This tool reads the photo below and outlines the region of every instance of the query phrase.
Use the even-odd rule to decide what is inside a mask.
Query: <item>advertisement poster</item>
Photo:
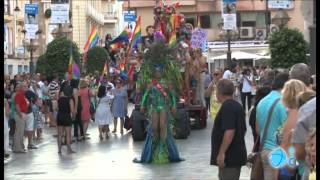
[[[294,7],[294,0],[269,0],[268,3],[268,8],[273,9],[293,9]]]
[[[65,4],[67,3],[63,4],[51,4],[51,12],[52,12],[50,20],[51,25],[52,24],[62,24],[69,23],[69,4]]]
[[[236,29],[236,0],[222,0],[222,11],[223,25],[223,29],[226,30],[232,30]]]
[[[38,4],[25,4],[25,15],[24,19],[25,21],[26,39],[36,39],[36,32],[37,32],[39,27],[38,26]]]
[[[198,28],[196,29],[192,32],[191,41],[191,47],[195,49],[197,48],[201,48],[203,51],[207,40],[207,30],[199,28]]]
[[[136,23],[135,24],[136,19],[136,15],[135,11],[123,11],[124,25],[124,27],[128,28],[131,32],[134,31],[134,30]]]

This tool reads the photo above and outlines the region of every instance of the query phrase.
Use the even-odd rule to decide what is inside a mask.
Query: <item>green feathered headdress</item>
[[[159,67],[161,67],[162,75],[163,79],[164,79],[168,82],[170,82],[175,85],[175,88],[180,89],[180,84],[181,86],[182,79],[180,71],[179,66],[175,57],[175,50],[174,48],[170,48],[162,39],[157,39],[147,51],[144,55],[142,65],[140,70],[138,82],[141,87],[146,87],[147,84],[151,82],[151,81],[154,77],[155,72],[159,70]]]

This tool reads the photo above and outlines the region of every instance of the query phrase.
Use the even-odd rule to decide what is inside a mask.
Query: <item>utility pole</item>
[[[30,39],[30,70],[29,68],[31,76],[33,75],[34,71],[33,55],[33,39]],[[29,4],[32,4],[32,0],[28,1],[31,3]]]
[[[269,34],[270,20],[270,16],[268,4],[268,0],[265,0],[265,7],[266,5],[265,12],[265,16],[266,30],[266,39],[268,39]]]
[[[309,64],[312,75],[316,73],[316,0],[313,0],[313,23],[311,27],[309,27],[310,37],[310,64]]]
[[[227,67],[229,67],[230,69],[231,63],[231,46],[230,48],[231,44],[231,35],[230,31],[232,30],[227,30],[227,37],[228,43],[227,58]]]

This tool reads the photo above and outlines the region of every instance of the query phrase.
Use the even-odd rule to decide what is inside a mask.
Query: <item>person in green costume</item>
[[[175,87],[181,79],[178,66],[172,60],[168,53],[158,58],[149,61],[148,57],[154,57],[153,50],[160,49],[159,46],[163,47],[162,50],[166,49],[160,41],[159,44],[154,46],[150,51],[151,54],[145,56],[145,61],[142,68],[140,79],[145,88],[142,98],[140,111],[147,114],[145,115],[150,122],[147,131],[147,136],[145,142],[143,151],[140,160],[134,158],[134,162],[162,164],[172,162],[178,162],[183,160],[180,156],[174,141],[172,131],[173,123],[174,119],[171,113],[176,113],[176,102]]]

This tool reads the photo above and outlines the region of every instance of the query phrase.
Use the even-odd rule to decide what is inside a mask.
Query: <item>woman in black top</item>
[[[71,97],[72,97],[72,88],[68,85],[63,85],[65,86],[61,87],[62,91],[60,92],[60,96],[58,102],[57,124],[58,128],[58,151],[59,155],[61,153],[62,141],[63,132],[65,131],[66,137],[66,142],[68,150],[68,153],[75,153],[71,148],[71,132],[72,120],[75,116],[75,112],[74,103]]]

